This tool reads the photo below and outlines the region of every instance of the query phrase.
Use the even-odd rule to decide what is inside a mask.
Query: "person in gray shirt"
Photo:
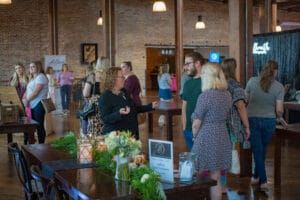
[[[282,84],[275,80],[277,74],[278,68],[278,63],[269,59],[266,63],[259,76],[260,77],[252,77],[248,82],[245,90],[247,98],[249,103],[247,109],[249,119],[250,127],[251,134],[250,139],[255,165],[254,172],[253,176],[251,180],[251,184],[260,184],[260,189],[263,191],[267,191],[268,189],[265,165],[265,161],[267,146],[271,139],[275,131],[276,125],[276,118],[280,121],[284,123],[284,121],[282,117],[284,109],[283,105],[284,93],[284,88]]]

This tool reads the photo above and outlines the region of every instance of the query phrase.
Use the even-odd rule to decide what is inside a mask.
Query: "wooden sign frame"
[[[20,116],[25,116],[25,113],[23,104],[17,93],[17,91],[15,87],[11,86],[0,86],[0,98],[1,104],[13,104],[18,105],[18,109],[19,109]]]

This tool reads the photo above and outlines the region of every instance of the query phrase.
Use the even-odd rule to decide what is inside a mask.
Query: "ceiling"
[[[300,0],[273,0],[273,2],[277,3],[277,8],[280,10],[284,10],[290,12],[300,12]],[[263,1],[261,0],[253,0],[254,6],[258,6],[259,2]],[[226,3],[228,3],[228,0],[213,0],[211,1],[216,1]]]

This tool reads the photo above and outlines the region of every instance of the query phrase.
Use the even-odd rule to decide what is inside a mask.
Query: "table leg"
[[[13,140],[12,133],[8,133],[7,136],[7,143],[11,143]]]
[[[281,135],[280,131],[276,133],[275,142],[274,160],[274,182],[275,188],[280,189],[281,181],[281,142]]]
[[[148,112],[148,129],[150,138],[152,138],[153,128],[153,113],[152,112]]]
[[[173,139],[173,126],[172,128],[173,124],[173,116],[169,114],[168,113],[166,118],[167,132],[167,140],[172,141]]]
[[[29,144],[34,144],[35,143],[34,132],[30,132],[26,133],[27,135]]]

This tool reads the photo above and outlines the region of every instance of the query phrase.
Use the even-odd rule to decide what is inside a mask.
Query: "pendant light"
[[[195,29],[205,29],[205,24],[202,20],[202,16],[200,14],[198,17],[198,20],[195,25]]]
[[[102,14],[102,10],[100,10],[99,15],[99,17],[97,21],[97,25],[101,26],[102,24],[103,26],[103,19]]]
[[[277,21],[277,26],[276,24],[275,31],[277,32],[281,32],[282,30],[281,26],[280,25],[279,21]]]
[[[0,0],[0,4],[11,4],[13,2],[10,0]]]
[[[165,12],[166,10],[166,5],[164,1],[155,1],[153,5],[153,12]]]

